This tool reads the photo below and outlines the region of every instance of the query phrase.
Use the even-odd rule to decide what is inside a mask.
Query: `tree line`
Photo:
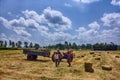
[[[89,44],[84,44],[78,45],[74,42],[75,43],[72,43],[65,41],[63,44],[59,43],[60,44],[45,46],[50,49],[54,49],[58,48],[62,50],[69,49],[83,50],[89,49],[90,50],[120,50],[120,45],[117,45],[112,42],[108,44],[109,43],[103,43]]]
[[[8,42],[6,41],[0,40],[0,49],[11,48],[16,48],[14,49],[19,48],[33,48],[37,49],[41,46],[37,43],[35,43],[35,44],[31,42],[30,43],[25,41],[25,42],[20,41],[14,42],[16,41],[9,40]]]
[[[108,44],[109,43],[103,43],[89,44],[85,44],[77,45],[74,41],[73,43],[66,41],[64,43],[60,43],[53,45],[44,46],[43,48],[53,49],[57,49],[58,48],[62,50],[69,49],[84,50],[88,49],[91,50],[120,50],[120,45],[117,45],[112,42]],[[25,42],[19,41],[15,42],[11,40],[7,41],[9,42],[0,40],[0,49],[7,48],[33,48],[37,49],[41,47],[38,43],[35,43],[35,44],[31,42],[29,43],[30,42]]]

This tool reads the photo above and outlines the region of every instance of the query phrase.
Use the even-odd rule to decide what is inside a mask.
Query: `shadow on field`
[[[39,60],[30,60],[24,59],[22,60],[27,61],[38,62],[50,62],[52,60],[43,60],[37,59]]]

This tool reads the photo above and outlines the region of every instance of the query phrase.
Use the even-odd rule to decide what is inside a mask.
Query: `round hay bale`
[[[80,56],[83,57],[84,57],[84,55]]]
[[[76,58],[81,58],[81,56],[77,56]]]
[[[100,56],[101,56],[101,54],[97,55]]]
[[[100,60],[100,57],[96,57],[98,58],[95,58],[95,60]]]
[[[91,55],[95,53],[94,52],[90,52]]]
[[[94,57],[96,57],[96,54],[91,55]]]
[[[84,64],[85,72],[94,72],[93,68],[92,67],[92,63],[88,62],[85,62]]]
[[[105,70],[109,71],[112,70],[112,67],[108,65],[102,65],[102,69]]]
[[[120,56],[115,56],[115,58],[120,58]]]

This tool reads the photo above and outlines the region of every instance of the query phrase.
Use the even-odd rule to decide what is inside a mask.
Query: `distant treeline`
[[[46,47],[52,49],[60,48],[62,50],[66,49],[70,49],[83,50],[89,49],[90,50],[120,50],[120,45],[117,45],[112,42],[108,44],[106,43],[98,43],[91,45],[93,44],[86,44],[78,45],[74,42],[75,43],[72,43],[65,41],[65,43],[63,44],[60,43],[55,45],[50,45]]]
[[[1,40],[0,41],[0,50],[16,50],[26,48],[33,48],[37,49],[41,46],[37,43],[34,43],[30,42],[29,44],[29,42],[25,42],[19,41],[15,42],[11,40],[9,40],[9,42]]]
[[[65,41],[64,43],[61,43],[53,45],[44,46],[43,48],[53,49],[57,49],[58,48],[62,50],[69,49],[84,50],[88,50],[86,49],[93,50],[120,50],[120,45],[115,44],[112,42],[108,44],[109,43],[103,43],[89,44],[85,44],[77,45],[75,42],[73,43]],[[36,49],[41,48],[40,44],[36,43],[31,43],[33,42],[28,43],[30,42],[25,42],[19,41],[15,42],[10,40],[8,42],[6,41],[0,40],[0,49],[4,50],[8,49],[6,50],[10,49],[8,50],[13,50],[14,48],[14,50],[26,48],[35,48]]]

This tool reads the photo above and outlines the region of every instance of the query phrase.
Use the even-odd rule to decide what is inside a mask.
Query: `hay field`
[[[37,61],[30,61],[26,60],[26,55],[22,54],[22,50],[0,50],[0,80],[120,80],[120,58],[116,58],[115,56],[117,55],[120,56],[120,51],[95,51],[95,55],[94,56],[89,54],[90,51],[74,51],[75,55],[75,57],[72,63],[72,67],[67,67],[68,65],[66,62],[66,60],[63,60],[60,64],[60,66],[56,68],[54,64],[51,60],[51,58],[43,57],[39,56]],[[94,73],[85,72],[84,69],[84,62],[92,62],[93,64]],[[106,64],[112,66],[112,70],[110,71],[102,70],[101,66],[103,65]],[[96,57],[100,57],[100,60],[95,60]],[[53,53],[53,51],[50,52]]]

